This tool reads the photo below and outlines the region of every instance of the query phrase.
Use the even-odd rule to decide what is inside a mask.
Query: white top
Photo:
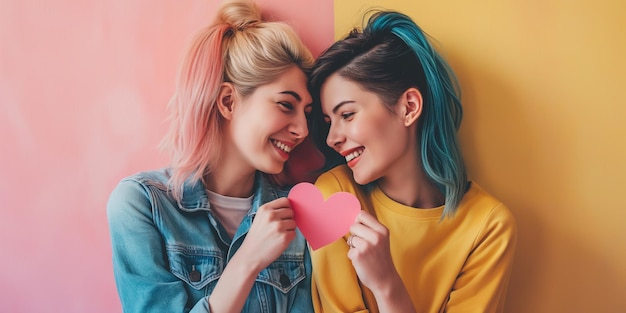
[[[243,198],[224,196],[211,191],[207,189],[208,198],[212,211],[222,224],[225,229],[232,239],[236,232],[243,218],[251,208],[252,206],[253,195],[247,198]]]

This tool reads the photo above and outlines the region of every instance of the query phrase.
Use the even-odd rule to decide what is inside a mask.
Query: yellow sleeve
[[[504,205],[500,204],[493,209],[475,240],[474,247],[453,286],[446,308],[446,312],[483,312],[487,313],[503,312],[507,286],[509,280],[516,243],[517,233],[517,228],[515,220],[511,213]]]
[[[312,289],[312,296],[315,312],[327,312],[331,313],[344,312],[369,312],[366,308],[361,289],[356,273],[351,262],[347,257],[348,247],[346,243],[347,235],[326,246],[319,248],[311,253],[313,270]],[[345,191],[340,182],[341,178],[327,172],[319,177],[315,184],[322,192],[325,199],[334,193],[340,191]]]

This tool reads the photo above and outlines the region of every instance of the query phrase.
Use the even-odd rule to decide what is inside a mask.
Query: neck
[[[392,199],[397,202],[410,207],[426,209],[439,207],[444,204],[445,198],[434,183],[427,176],[421,165],[421,158],[418,150],[413,153],[407,153],[405,157],[394,165],[394,168],[390,169],[387,175],[379,179],[378,185],[385,194]]]
[[[244,198],[252,195],[253,193],[255,172],[244,175],[234,175],[231,173],[226,172],[222,170],[217,170],[206,177],[206,188],[214,192],[224,196]]]
[[[252,195],[253,193],[255,175],[257,171],[245,158],[243,158],[234,145],[229,131],[229,127],[224,127],[224,131],[222,135],[223,139],[220,149],[221,153],[220,158],[217,163],[216,169],[210,173],[205,178],[206,188],[214,192],[224,196],[244,198]]]
[[[250,166],[246,161],[236,157],[232,153],[228,153],[229,149],[224,149],[224,154],[222,154],[219,166],[205,178],[206,184],[206,188],[214,192],[224,196],[237,197],[248,197],[253,194],[254,180],[256,172],[257,172],[255,168]]]
[[[418,179],[407,177],[404,179],[397,180],[387,179],[381,179],[378,183],[378,185],[387,196],[397,202],[407,206],[423,209],[435,208],[443,205],[445,201],[445,197],[443,195],[433,183],[425,177]]]

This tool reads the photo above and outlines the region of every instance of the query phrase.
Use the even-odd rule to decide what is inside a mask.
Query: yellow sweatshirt
[[[367,195],[354,180],[348,167],[341,165],[318,177],[316,184],[326,199],[335,192],[344,191],[355,194],[361,203],[362,209],[371,213],[390,230],[390,246],[393,262],[409,293],[417,312],[502,312],[516,244],[516,224],[513,216],[506,206],[490,195],[474,182],[463,198],[454,217],[440,221],[444,206],[431,209],[418,209],[400,204],[389,198],[377,187]],[[316,312],[378,312],[376,301],[371,292],[360,283],[348,255],[347,236],[312,252],[313,276],[313,302]]]

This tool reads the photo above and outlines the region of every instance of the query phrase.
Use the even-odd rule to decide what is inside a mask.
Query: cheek
[[[404,149],[403,147],[408,143],[406,142],[407,136],[407,128],[404,127],[392,118],[382,118],[372,119],[367,123],[363,123],[361,126],[362,133],[360,137],[369,142],[370,146],[376,146],[387,154],[395,153],[395,149]]]
[[[386,139],[388,137],[393,137],[394,133],[395,132],[390,129],[392,125],[390,125],[389,120],[381,116],[377,116],[379,117],[374,117],[361,120],[353,126],[353,133],[363,139],[374,138]]]
[[[245,148],[249,149],[254,147],[258,141],[259,136],[263,133],[262,125],[260,125],[253,119],[247,118],[249,119],[241,119],[237,120],[232,123],[232,139],[237,145],[241,149]]]
[[[286,118],[278,116],[275,114],[269,114],[262,116],[261,121],[257,123],[256,131],[259,135],[270,136],[286,127],[287,123]]]

